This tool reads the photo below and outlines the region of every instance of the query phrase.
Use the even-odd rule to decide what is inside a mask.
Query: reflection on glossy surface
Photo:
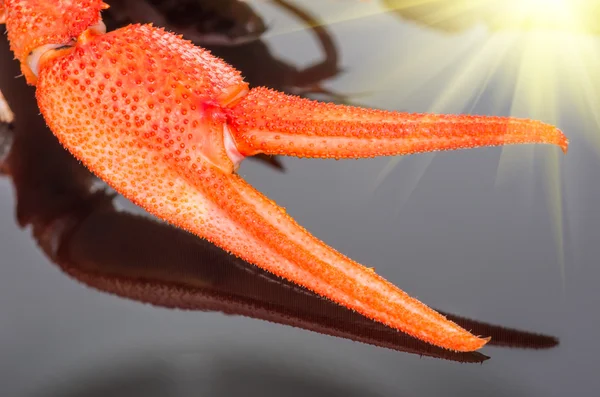
[[[14,116],[10,107],[3,96],[1,90],[0,93],[0,123],[4,124],[5,126],[13,122]]]
[[[122,25],[126,25],[134,21],[138,23],[152,23],[171,31],[176,31],[199,45],[236,45],[255,40],[266,31],[266,26],[263,20],[246,2],[239,0],[205,0],[201,1],[189,0],[122,0],[118,1],[106,1],[112,8],[105,14],[110,15],[114,22]]]

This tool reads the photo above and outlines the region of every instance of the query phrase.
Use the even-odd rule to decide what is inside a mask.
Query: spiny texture
[[[555,127],[536,121],[504,117],[489,117],[458,115],[413,114],[369,109],[325,103],[287,95],[264,88],[255,88],[233,109],[231,128],[238,151],[246,157],[258,153],[292,155],[302,157],[337,158],[358,158],[406,154],[487,146],[530,143],[547,143],[559,145],[565,152],[568,145],[566,137]]]
[[[88,43],[76,45],[73,53],[60,58],[51,68],[42,71],[37,93],[43,113],[45,103],[59,103],[49,124],[60,123],[53,131],[62,131],[86,150],[85,156],[97,157],[105,145],[90,139],[90,134],[105,131],[109,138],[120,139],[129,136],[132,147],[143,146],[152,151],[154,157],[184,164],[191,168],[199,167],[204,160],[226,169],[230,161],[224,151],[222,133],[226,115],[219,105],[247,88],[237,71],[207,52],[176,36],[149,26],[134,25],[105,35],[92,37]]]
[[[27,68],[26,60],[31,51],[46,44],[69,44],[89,27],[101,21],[100,11],[107,7],[101,0],[5,0],[7,30],[12,50],[21,63],[22,68]],[[28,82],[32,83],[30,74],[28,70],[22,70],[28,78]]]
[[[224,150],[223,131],[226,122],[234,119],[228,107],[246,88],[237,72],[220,60],[174,35],[148,26],[131,26],[105,35],[92,37],[77,45],[69,55],[49,59],[40,70],[37,95],[40,108],[50,127],[64,145],[96,174],[125,196],[159,217],[209,240],[251,263],[302,286],[373,319],[435,345],[458,351],[468,351],[480,348],[487,341],[476,337],[408,295],[367,268],[347,258],[311,235],[288,216],[285,211],[232,173],[232,165]]]

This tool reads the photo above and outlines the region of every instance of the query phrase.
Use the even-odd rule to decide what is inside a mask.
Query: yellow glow
[[[402,19],[405,37],[411,37],[410,58],[399,44],[385,50],[388,54],[399,53],[390,64],[388,73],[381,73],[381,88],[403,86],[402,94],[392,93],[381,103],[397,103],[397,107],[414,111],[431,111],[441,113],[471,113],[522,117],[541,120],[561,127],[574,145],[585,141],[600,156],[600,0],[381,0],[380,4]],[[552,216],[556,250],[563,282],[565,277],[561,178],[560,163],[565,161],[561,154],[546,147],[525,146],[503,148],[497,171],[497,185],[511,184],[522,198],[534,206],[535,167],[545,165],[544,181],[548,208]],[[381,183],[396,162],[392,160],[377,182]],[[422,102],[418,102],[423,92],[436,92]]]
[[[367,39],[375,43],[365,55],[365,76],[360,76],[360,67],[352,72],[354,78],[344,83],[360,84],[352,90],[368,90],[379,93],[364,105],[408,111],[446,113],[471,113],[491,115],[504,115],[537,119],[560,126],[574,145],[585,142],[600,155],[600,0],[372,0],[361,8],[358,1],[345,0],[349,8],[340,13],[339,6],[324,20],[330,25],[353,19],[382,18],[368,22],[388,27],[392,16],[398,16],[398,24],[389,28],[385,34]],[[560,163],[566,161],[556,149],[534,145],[502,148],[497,171],[496,185],[511,184],[516,194],[531,206],[538,205],[534,190],[537,167],[544,164],[547,205],[552,216],[556,251],[563,280],[565,276]],[[412,169],[398,203],[404,202],[419,183],[434,155],[425,155],[411,161]],[[402,160],[394,157],[382,170],[372,188],[377,188]],[[384,16],[376,17],[378,6],[391,12]],[[369,82],[367,87],[360,86],[361,81]]]
[[[600,3],[596,0],[382,0],[383,5],[389,9],[397,12],[407,19],[412,19],[421,23],[451,31],[461,30],[480,23],[484,24],[493,31],[510,29],[527,30],[534,30],[545,29],[582,32],[598,32],[598,22],[600,15]]]

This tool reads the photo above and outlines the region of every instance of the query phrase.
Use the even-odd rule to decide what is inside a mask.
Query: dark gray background
[[[15,203],[11,182],[0,178],[0,383],[3,395],[16,396],[311,395],[377,396],[440,395],[544,396],[591,395],[600,388],[597,344],[600,267],[600,166],[595,101],[599,92],[597,82],[588,81],[587,94],[578,86],[580,71],[569,70],[566,58],[555,74],[556,102],[551,109],[530,104],[524,88],[534,77],[512,73],[524,48],[517,35],[494,38],[481,26],[454,35],[440,32],[382,13],[378,4],[349,1],[302,2],[327,21],[341,52],[344,73],[326,86],[342,92],[365,92],[356,101],[367,106],[410,111],[438,111],[529,116],[557,122],[572,142],[568,156],[549,146],[497,148],[406,157],[389,171],[390,158],[357,161],[283,160],[288,172],[283,175],[254,162],[244,162],[239,174],[278,203],[317,236],[354,259],[371,266],[395,284],[432,306],[476,319],[557,336],[562,344],[553,350],[537,351],[484,348],[492,359],[481,365],[467,365],[418,357],[247,318],[224,316],[218,313],[188,313],[155,308],[93,291],[66,277],[40,253],[28,231],[15,225]],[[272,25],[266,39],[278,56],[300,66],[310,64],[321,56],[310,35],[292,18],[263,1],[257,7]],[[588,48],[598,49],[598,37],[581,35]],[[508,43],[516,43],[503,58],[493,49]],[[489,59],[502,58],[497,69],[488,79]],[[574,50],[555,45],[557,59]],[[593,56],[588,70],[600,70]]]

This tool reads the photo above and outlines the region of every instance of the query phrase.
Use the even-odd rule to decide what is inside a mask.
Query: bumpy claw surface
[[[11,49],[21,64],[23,73],[30,84],[35,83],[35,76],[28,67],[27,58],[32,51],[47,44],[58,45],[68,45],[85,30],[101,22],[100,11],[108,7],[100,0],[4,0],[8,37],[11,45]],[[2,17],[2,0],[0,0],[0,21]]]
[[[66,49],[50,49],[41,55],[38,62],[37,97],[40,108],[48,124],[61,143],[96,174],[125,196],[155,215],[208,240],[253,264],[300,285],[366,316],[432,344],[456,351],[476,350],[488,341],[475,336],[408,295],[367,268],[347,258],[311,235],[273,202],[254,189],[233,172],[243,157],[261,152],[317,157],[361,157],[509,143],[540,142],[557,143],[566,149],[566,141],[558,130],[540,123],[505,119],[455,116],[410,115],[322,104],[287,96],[264,89],[249,90],[239,73],[221,60],[175,35],[147,25],[132,25],[106,34],[90,29],[80,31],[74,44]],[[25,1],[8,0],[8,27],[22,25],[11,6]],[[96,15],[102,3],[94,2],[90,12]],[[58,44],[45,39],[37,42],[41,45]],[[63,0],[69,4],[88,4],[83,2]],[[90,25],[98,23],[94,18],[88,18]]]
[[[234,109],[232,132],[239,152],[246,156],[258,153],[273,154],[284,154],[305,157],[332,158],[359,158],[407,154],[474,147],[532,143],[546,143],[558,145],[566,152],[568,144],[567,139],[556,127],[536,121],[506,117],[489,117],[462,115],[414,114],[369,109],[325,103],[291,96],[263,88],[255,88]]]

